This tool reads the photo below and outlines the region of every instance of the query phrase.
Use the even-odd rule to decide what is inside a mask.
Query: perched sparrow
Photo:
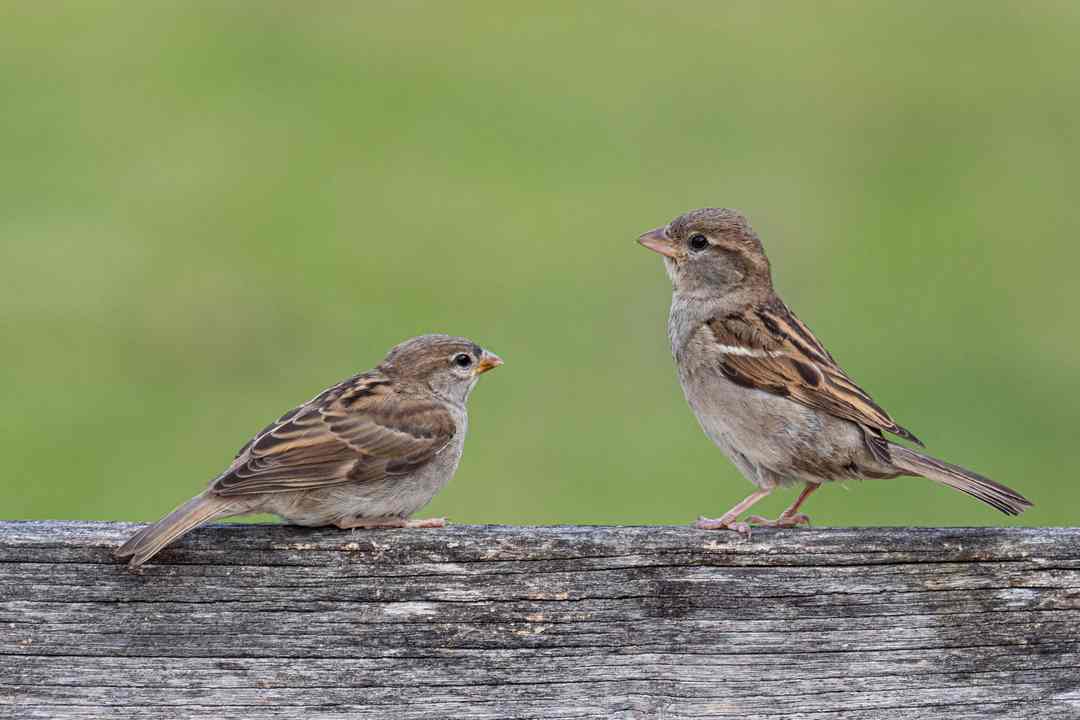
[[[799,510],[805,499],[825,481],[850,478],[892,478],[903,475],[921,476],[966,493],[1012,516],[1020,513],[1032,504],[1016,491],[973,472],[889,441],[886,432],[923,445],[912,433],[898,424],[850,379],[811,331],[789,310],[773,289],[770,265],[757,235],[739,211],[709,208],[692,211],[640,237],[639,243],[662,255],[674,289],[668,325],[669,337],[683,391],[704,432],[758,489],[718,519],[699,519],[697,526],[704,529],[731,529],[749,535],[751,525],[791,527],[810,522]],[[740,523],[739,516],[778,486],[804,483],[798,499],[773,522],[755,515]]]
[[[210,483],[209,488],[158,522],[139,531],[114,553],[119,557],[131,556],[130,565],[138,568],[176,538],[213,519],[255,513],[273,513],[296,525],[312,526],[335,525],[340,528],[442,527],[445,519],[406,520],[425,505],[453,477],[461,457],[467,426],[466,402],[480,375],[502,364],[502,359],[464,338],[426,334],[395,346],[376,368],[347,379],[279,418],[243,446],[227,469]]]

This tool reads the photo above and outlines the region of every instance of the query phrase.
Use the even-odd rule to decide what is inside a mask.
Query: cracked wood
[[[0,718],[516,718],[864,720],[868,719],[1080,718],[1080,529],[839,529],[758,531],[750,541],[727,534],[668,527],[452,527],[440,530],[336,531],[274,526],[216,526],[197,531],[167,550],[139,576],[112,560],[110,551],[135,529],[127,524],[76,522],[0,522]]]

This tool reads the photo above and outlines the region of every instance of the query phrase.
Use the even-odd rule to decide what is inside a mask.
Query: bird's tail
[[[149,560],[171,542],[193,529],[217,517],[234,514],[231,501],[204,492],[188,501],[157,522],[142,529],[115,551],[115,557],[132,556],[128,564],[133,568],[137,568]]]
[[[890,442],[889,451],[893,464],[899,469],[906,473],[926,478],[968,494],[1008,515],[1018,515],[1033,504],[1013,489],[959,466],[939,460],[917,451]]]

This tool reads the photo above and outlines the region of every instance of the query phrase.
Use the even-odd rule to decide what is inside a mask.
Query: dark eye
[[[460,353],[455,355],[453,359],[454,364],[461,368],[467,368],[471,366],[474,360],[467,354],[463,353]]]
[[[695,234],[690,237],[688,242],[690,249],[696,252],[700,252],[706,249],[709,245],[707,238],[701,234]]]

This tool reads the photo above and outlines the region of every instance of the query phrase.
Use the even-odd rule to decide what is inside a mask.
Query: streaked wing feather
[[[422,467],[447,445],[456,431],[453,419],[445,408],[433,400],[400,396],[386,378],[376,371],[356,376],[328,389],[306,404],[294,409],[266,428],[241,449],[232,466],[211,485],[213,491],[224,496],[310,489],[352,482],[372,481]]]
[[[760,324],[744,314],[734,314],[712,320],[707,324],[718,345],[745,348],[745,353],[724,353],[720,370],[733,382],[790,398],[799,403],[847,419],[874,430],[892,433],[917,443],[922,444],[911,432],[901,426],[844,372],[812,332],[781,302],[777,301],[752,310]]]

